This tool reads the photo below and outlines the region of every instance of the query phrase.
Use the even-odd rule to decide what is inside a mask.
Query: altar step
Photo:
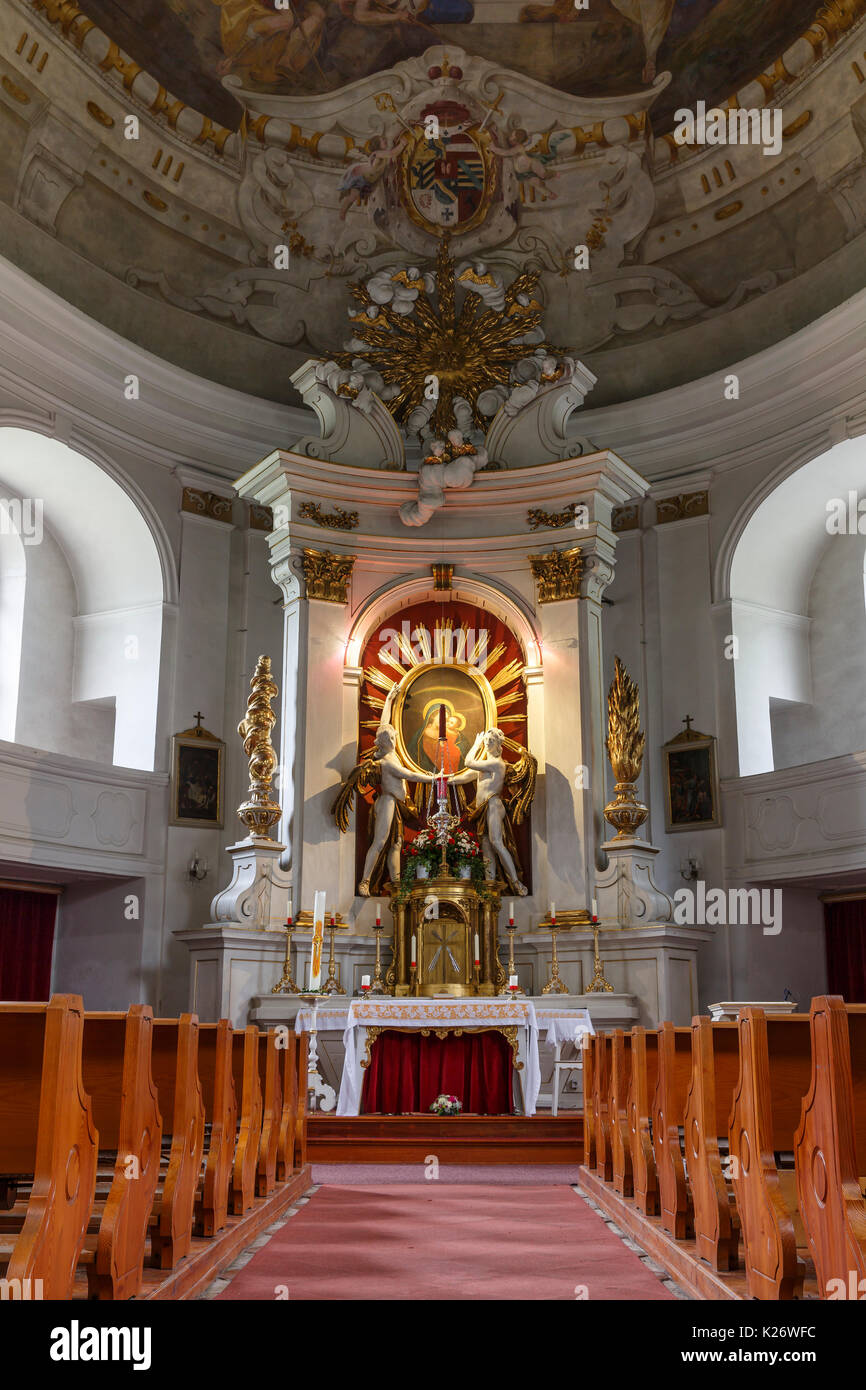
[[[427,1156],[434,1153],[442,1164],[544,1164],[577,1165],[583,1161],[583,1114],[526,1116],[468,1116],[440,1117],[429,1115],[388,1116],[374,1115],[343,1117],[321,1113],[308,1116],[308,1160],[313,1163],[423,1163]]]

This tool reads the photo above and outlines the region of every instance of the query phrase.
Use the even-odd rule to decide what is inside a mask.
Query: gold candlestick
[[[552,993],[569,994],[568,988],[562,980],[559,973],[557,949],[557,938],[560,928],[553,922],[550,928],[552,940],[552,957],[550,978],[542,990],[543,996]]]
[[[506,929],[509,935],[509,951],[506,977],[501,994],[513,997],[526,997],[519,985],[516,990],[509,987],[510,978],[517,973],[514,956],[514,936],[516,929],[514,922],[510,921]]]
[[[346,993],[345,989],[339,984],[336,974],[335,947],[335,937],[336,925],[332,922],[329,929],[330,933],[330,942],[328,976],[324,986],[324,992],[329,995]]]
[[[285,958],[281,977],[271,992],[275,994],[281,993],[300,994],[301,992],[293,977],[291,962],[291,941],[294,925],[290,917],[286,925],[286,945]]]
[[[367,993],[376,996],[386,996],[390,993],[382,976],[380,955],[381,935],[384,928],[382,922],[377,922],[374,929],[376,934],[375,974]]]
[[[591,924],[593,935],[594,965],[594,975],[585,993],[598,992],[614,992],[614,988],[605,978],[599,951],[598,937],[600,928],[598,922],[594,919]]]

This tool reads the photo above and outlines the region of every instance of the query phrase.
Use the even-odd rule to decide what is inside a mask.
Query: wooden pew
[[[277,1030],[272,1029],[259,1034],[258,1042],[259,1056],[259,1076],[263,1102],[261,1134],[256,1175],[256,1196],[267,1196],[275,1189],[278,1151],[282,1113],[282,1087],[279,1063],[280,1055],[277,1049]]]
[[[729,1126],[732,1176],[743,1235],[744,1257],[749,1297],[765,1300],[790,1299],[802,1296],[805,1266],[797,1251],[808,1247],[797,1207],[795,1174],[777,1163],[777,1155],[793,1153],[803,1100],[811,1083],[810,1027],[808,1015],[768,1016],[758,1007],[743,1008],[739,1018],[740,1067]]]
[[[657,1081],[652,1110],[653,1143],[659,1195],[659,1212],[663,1227],[678,1239],[686,1239],[692,1233],[692,1211],[681,1145],[680,1130],[683,1124],[687,1091],[691,1076],[691,1030],[665,1022],[657,1029]]]
[[[111,1151],[114,1161],[113,1177],[102,1211],[93,1213],[100,1216],[95,1247],[87,1264],[89,1295],[101,1299],[125,1300],[137,1296],[141,1284],[147,1229],[159,1176],[162,1123],[151,1067],[153,1020],[150,1005],[134,1004],[127,1013],[85,1013],[82,1072],[100,1137],[100,1152]]]
[[[309,1034],[305,1032],[297,1037],[296,1056],[296,1069],[298,1089],[298,1095],[296,1111],[295,1143],[295,1168],[299,1170],[304,1168],[307,1163],[308,1068]]]
[[[54,995],[49,1003],[0,1003],[0,1173],[5,1176],[8,1233],[0,1238],[0,1273],[9,1280],[31,1281],[23,1286],[47,1300],[68,1300],[72,1295],[76,1268],[85,1240],[96,1180],[99,1136],[82,1076],[84,1009],[80,995]],[[33,1178],[21,1225],[12,1221],[17,1176]]]
[[[285,1039],[285,1045],[280,1052],[280,1064],[282,1103],[278,1138],[276,1176],[278,1182],[285,1182],[292,1174],[295,1164],[295,1133],[297,1118],[298,1095],[297,1042],[295,1032],[290,1028]]]
[[[594,1113],[594,1080],[596,1049],[596,1036],[586,1034],[583,1039],[583,1132],[584,1164],[590,1171],[596,1166],[596,1147]]]
[[[728,1159],[728,1126],[739,1070],[738,1025],[734,1022],[713,1022],[704,1015],[692,1019],[692,1070],[685,1111],[684,1126],[687,1167],[694,1214],[694,1231],[698,1255],[718,1270],[736,1269],[740,1226],[730,1175],[731,1169]]]
[[[263,1102],[259,1068],[259,1030],[253,1025],[248,1025],[246,1029],[234,1031],[232,1043],[232,1063],[235,1088],[238,1099],[238,1124],[230,1193],[230,1206],[233,1215],[241,1215],[251,1208],[255,1199],[257,1167],[262,1124]]]
[[[639,1211],[646,1215],[658,1215],[658,1183],[652,1139],[651,1111],[657,1082],[658,1039],[655,1032],[636,1026],[631,1031],[631,1073],[627,1102],[628,1128],[632,1170],[634,1200]]]
[[[153,1028],[152,1070],[163,1118],[164,1138],[170,1136],[168,1167],[155,1203],[151,1221],[151,1263],[161,1269],[171,1270],[190,1250],[195,1202],[202,1164],[205,1116],[198,1070],[199,1023],[196,1014],[184,1014],[178,1019],[155,1019]]]
[[[613,1174],[611,1140],[608,1105],[611,1049],[611,1035],[607,1033],[599,1033],[594,1070],[594,1087],[593,1098],[596,1158],[596,1173],[606,1182],[612,1182]]]
[[[813,998],[810,1013],[811,1053],[811,1076],[794,1142],[796,1176],[799,1204],[817,1274],[820,1297],[862,1298],[866,1289],[859,1281],[866,1279],[866,1203],[863,1190],[866,1172],[866,1004],[846,1005],[838,995]]]
[[[228,1020],[223,1019],[215,1023],[199,1023],[199,1074],[205,1111],[207,1153],[203,1178],[196,1200],[195,1215],[195,1233],[207,1237],[213,1236],[225,1226],[228,1218],[233,1161],[235,1150],[238,1108],[233,1075],[233,1030]]]
[[[631,1036],[625,1034],[622,1029],[615,1029],[612,1035],[608,1100],[612,1164],[612,1177],[614,1189],[622,1196],[629,1197],[633,1195],[633,1179],[630,1140],[628,1130],[628,1088],[631,1065]]]

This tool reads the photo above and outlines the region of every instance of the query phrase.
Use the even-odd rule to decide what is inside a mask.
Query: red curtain
[[[0,888],[0,999],[7,1001],[47,1001],[49,997],[51,968],[57,900],[55,893]]]
[[[866,899],[825,903],[825,929],[829,993],[841,995],[847,1003],[866,1003]]]
[[[365,1076],[361,1109],[362,1113],[402,1114],[425,1113],[440,1093],[454,1095],[461,1103],[465,1114],[512,1114],[512,1053],[508,1040],[498,1031],[456,1034],[450,1032],[442,1039],[435,1036],[422,1036],[421,1031],[404,1032],[385,1030],[376,1038],[371,1049],[371,1060]]]

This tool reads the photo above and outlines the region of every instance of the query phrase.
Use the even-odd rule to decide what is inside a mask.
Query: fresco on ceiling
[[[626,0],[590,0],[589,10],[577,10],[573,0],[531,3],[526,0],[499,0],[496,23],[484,19],[490,0],[291,0],[286,9],[272,0],[81,0],[83,9],[138,62],[186,102],[234,127],[241,111],[220,81],[230,73],[248,88],[299,95],[327,92],[448,41],[558,89],[589,97],[623,94],[648,85],[658,71],[671,70],[674,80],[653,111],[656,129],[665,129],[677,107],[702,99],[715,103],[759,72],[807,28],[817,10],[816,0]]]

